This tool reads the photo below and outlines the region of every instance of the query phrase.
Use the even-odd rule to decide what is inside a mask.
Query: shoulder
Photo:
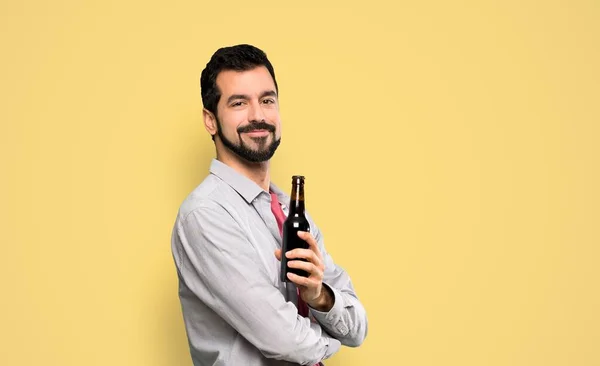
[[[205,215],[218,215],[226,212],[226,203],[231,200],[230,196],[235,195],[234,191],[218,177],[210,173],[183,201],[180,206],[178,213],[178,221],[181,222],[185,221],[189,215],[193,213]]]
[[[174,229],[173,238],[175,247],[190,245],[197,248],[201,247],[205,250],[212,248],[235,247],[234,243],[245,241],[246,234],[240,225],[236,208],[241,197],[235,191],[216,176],[209,174],[183,201],[178,212]]]

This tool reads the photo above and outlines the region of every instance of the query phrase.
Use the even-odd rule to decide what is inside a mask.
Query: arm
[[[326,286],[330,291],[327,296],[333,295],[333,305],[329,311],[319,311],[313,308],[310,309],[311,313],[326,331],[346,346],[357,347],[361,345],[365,339],[368,331],[368,323],[365,310],[358,298],[349,275],[340,267],[336,265],[332,258],[325,249],[323,237],[315,225],[314,235],[322,255],[325,268],[323,276],[323,292],[327,293]]]
[[[313,364],[329,357],[339,349],[339,341],[322,334],[320,327],[310,324],[309,319],[298,316],[296,307],[291,303],[286,301],[278,288],[274,285],[264,269],[264,265],[239,225],[227,211],[216,203],[207,203],[202,207],[197,209],[182,220],[178,230],[182,245],[178,252],[182,278],[193,292],[268,358],[280,359],[301,364]]]

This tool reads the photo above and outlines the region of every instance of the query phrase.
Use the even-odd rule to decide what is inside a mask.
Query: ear
[[[215,136],[217,132],[217,125],[216,118],[213,113],[208,110],[205,107],[203,110],[203,117],[205,128],[209,133],[211,136]]]

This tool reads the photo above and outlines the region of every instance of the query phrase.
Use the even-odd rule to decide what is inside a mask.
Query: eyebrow
[[[233,101],[239,99],[248,100],[251,98],[247,95],[241,94],[235,94],[230,96],[227,100],[227,104],[231,103]],[[273,90],[269,90],[264,92],[260,95],[259,99],[261,99],[268,96],[277,97],[277,93]]]

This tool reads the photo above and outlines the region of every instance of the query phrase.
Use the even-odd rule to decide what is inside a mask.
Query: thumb
[[[281,249],[276,249],[274,253],[276,258],[279,260],[281,260]]]

